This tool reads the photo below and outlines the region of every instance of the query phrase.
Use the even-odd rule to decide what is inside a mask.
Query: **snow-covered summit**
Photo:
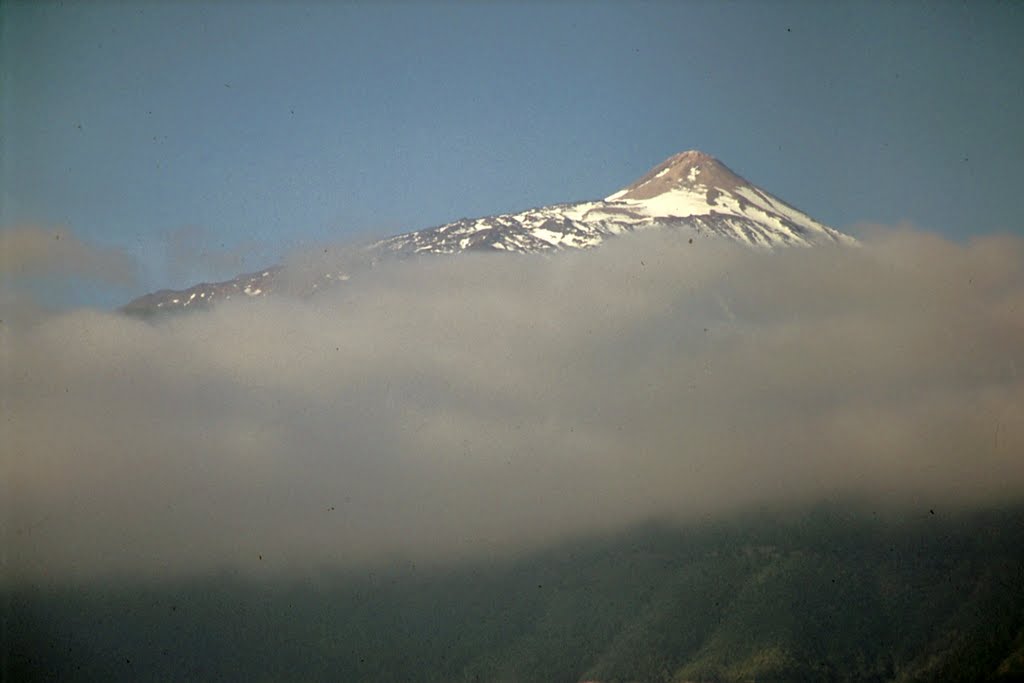
[[[367,245],[363,249],[367,261],[435,254],[454,254],[467,251],[531,253],[594,248],[606,240],[640,230],[657,229],[684,231],[694,238],[722,238],[765,249],[833,243],[854,244],[854,239],[817,221],[778,198],[743,179],[712,156],[692,149],[672,156],[633,183],[603,199],[546,206],[513,213],[454,221],[440,226],[402,234]],[[183,292],[163,291],[141,297],[128,304],[123,310],[145,314],[209,305],[211,301],[237,294],[247,297],[262,296],[273,291],[281,269],[274,267],[225,282],[197,286]],[[346,273],[325,274],[322,282],[310,284],[311,291],[348,278]]]
[[[835,242],[853,242],[852,238],[824,225],[738,176],[716,159],[700,151],[687,151],[672,156],[632,184],[602,200],[569,203],[474,219],[464,219],[430,229],[404,234],[381,241],[373,246],[383,251],[408,254],[431,253],[453,253],[470,249],[528,252],[596,246],[609,237],[653,227],[688,230],[701,237],[723,237],[757,247],[796,246]]]
[[[756,246],[799,245],[834,242],[852,243],[853,239],[822,224],[778,198],[748,182],[715,158],[700,151],[692,150],[674,155],[634,183],[606,198],[608,205],[627,207],[634,212],[656,219],[671,219],[706,217],[715,219],[717,234]]]

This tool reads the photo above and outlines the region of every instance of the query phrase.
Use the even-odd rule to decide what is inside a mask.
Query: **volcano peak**
[[[698,150],[688,150],[676,154],[662,162],[634,183],[605,199],[609,201],[629,199],[638,200],[649,199],[676,189],[731,190],[750,185],[747,181],[733,172],[713,156]]]

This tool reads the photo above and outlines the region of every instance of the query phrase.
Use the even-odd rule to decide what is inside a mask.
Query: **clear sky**
[[[394,234],[456,219],[610,194],[675,152],[695,147],[714,155],[747,178],[835,228],[848,230],[861,223],[910,223],[959,240],[994,232],[1023,232],[1019,214],[1024,138],[1024,3],[607,2],[517,3],[5,3],[0,4],[2,24],[2,202],[0,231],[26,226],[66,229],[87,243],[124,250],[137,261],[140,276],[131,291],[99,288],[78,296],[79,302],[112,305],[147,290],[223,278],[273,262],[295,246]]]

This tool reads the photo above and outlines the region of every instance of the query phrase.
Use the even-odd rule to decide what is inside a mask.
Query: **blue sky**
[[[959,240],[994,232],[1022,233],[1018,202],[1024,147],[1024,5],[1017,3],[811,3],[807,2],[491,3],[4,3],[0,7],[2,23],[2,201],[0,231],[25,226],[67,229],[86,243],[125,251],[138,262],[140,277],[131,287],[104,285],[61,294],[71,302],[113,306],[142,291],[226,277],[273,262],[297,246],[397,233],[459,218],[608,195],[673,153],[694,147],[715,155],[740,174],[840,230],[865,222],[913,224]]]

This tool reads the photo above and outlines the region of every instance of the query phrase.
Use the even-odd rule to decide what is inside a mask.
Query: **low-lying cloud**
[[[271,298],[151,323],[86,309],[17,328],[1,328],[5,575],[37,580],[118,573],[167,575],[218,570],[304,570],[399,557],[436,562],[510,552],[578,534],[613,530],[650,519],[688,520],[756,504],[851,499],[946,508],[1017,501],[1024,487],[1024,240],[990,237],[963,247],[920,232],[903,231],[870,237],[860,248],[791,249],[771,254],[671,235],[639,235],[594,251],[546,258],[471,255],[381,266],[359,274],[336,291],[308,299]]]

